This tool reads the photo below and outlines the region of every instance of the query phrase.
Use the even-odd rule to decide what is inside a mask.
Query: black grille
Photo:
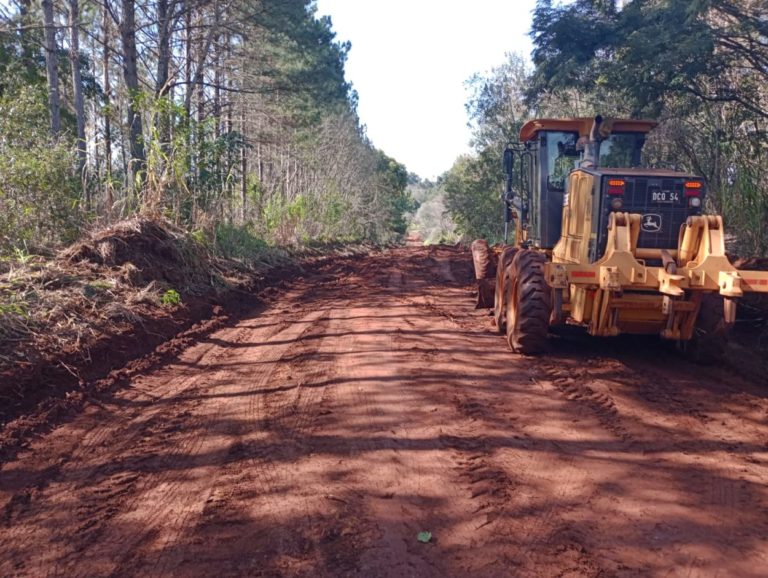
[[[601,220],[598,231],[600,250],[600,254],[604,254],[606,242],[606,232],[609,214],[613,211],[610,203],[615,197],[607,194],[607,179],[622,178],[625,182],[625,193],[623,197],[623,205],[618,211],[639,214],[643,216],[638,244],[640,248],[677,249],[680,227],[690,215],[699,213],[699,210],[689,208],[687,199],[684,194],[685,178],[623,177],[612,175],[608,177],[603,176],[601,192]]]

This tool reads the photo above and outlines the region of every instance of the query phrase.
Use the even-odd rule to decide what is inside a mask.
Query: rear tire
[[[687,354],[695,362],[704,365],[710,365],[718,363],[724,359],[731,327],[725,323],[724,314],[724,302],[721,295],[713,293],[703,295],[692,338],[686,347]]]
[[[476,308],[489,308],[493,306],[493,284],[492,280],[496,274],[496,266],[493,254],[486,240],[482,239],[477,239],[471,245],[471,249],[478,291]]]
[[[496,282],[494,296],[494,324],[499,334],[505,334],[506,330],[505,315],[506,317],[506,288],[508,276],[508,271],[519,248],[510,246],[504,248],[498,260],[497,267]]]
[[[545,280],[544,269],[546,258],[543,253],[530,250],[521,250],[516,255],[509,270],[506,295],[506,331],[508,343],[514,351],[526,354],[540,353],[546,348],[549,325],[552,309],[551,289]]]
[[[495,273],[494,265],[490,248],[486,239],[477,239],[471,243],[471,249],[476,279],[479,280],[494,277]]]

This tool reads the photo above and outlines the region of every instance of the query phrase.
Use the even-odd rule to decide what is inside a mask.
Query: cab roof
[[[527,142],[535,139],[540,131],[552,131],[577,132],[580,137],[588,137],[594,122],[594,117],[579,117],[563,119],[536,119],[526,122],[520,130],[520,142]],[[657,126],[658,122],[650,120],[612,119],[605,118],[603,125],[612,122],[612,132],[628,132],[647,133]]]

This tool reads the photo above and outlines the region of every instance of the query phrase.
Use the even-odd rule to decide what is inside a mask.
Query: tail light
[[[625,188],[626,182],[622,179],[609,179],[608,182],[607,195],[625,195]]]
[[[701,199],[703,188],[703,183],[699,181],[688,181],[684,183],[684,195],[688,200],[688,206],[695,209],[701,207]]]
[[[684,197],[700,197],[702,192],[703,186],[702,182],[694,181],[689,181],[684,183]]]
[[[623,196],[625,193],[625,188],[626,184],[624,179],[609,179],[607,185],[607,194],[613,197],[610,204],[613,210],[618,210],[622,208],[623,204]]]

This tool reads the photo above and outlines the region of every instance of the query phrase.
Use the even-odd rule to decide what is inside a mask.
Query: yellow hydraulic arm
[[[590,332],[599,335],[616,335],[619,331],[617,326],[618,310],[644,307],[661,309],[670,321],[663,335],[668,338],[689,339],[693,329],[693,319],[698,311],[699,294],[706,292],[718,292],[725,300],[724,321],[729,324],[735,322],[736,300],[746,292],[768,292],[768,272],[737,270],[728,260],[725,254],[723,222],[721,216],[691,216],[681,228],[677,249],[662,250],[637,248],[641,218],[639,214],[613,213],[610,218],[606,252],[602,258],[591,264],[547,263],[545,267],[546,278],[553,288],[563,290],[570,288],[569,294],[586,302],[591,295],[592,301],[581,308],[577,316],[590,317]],[[662,260],[663,267],[646,266],[645,259]],[[623,298],[627,290],[637,296],[633,299]],[[653,301],[652,294],[663,296],[662,300]]]

